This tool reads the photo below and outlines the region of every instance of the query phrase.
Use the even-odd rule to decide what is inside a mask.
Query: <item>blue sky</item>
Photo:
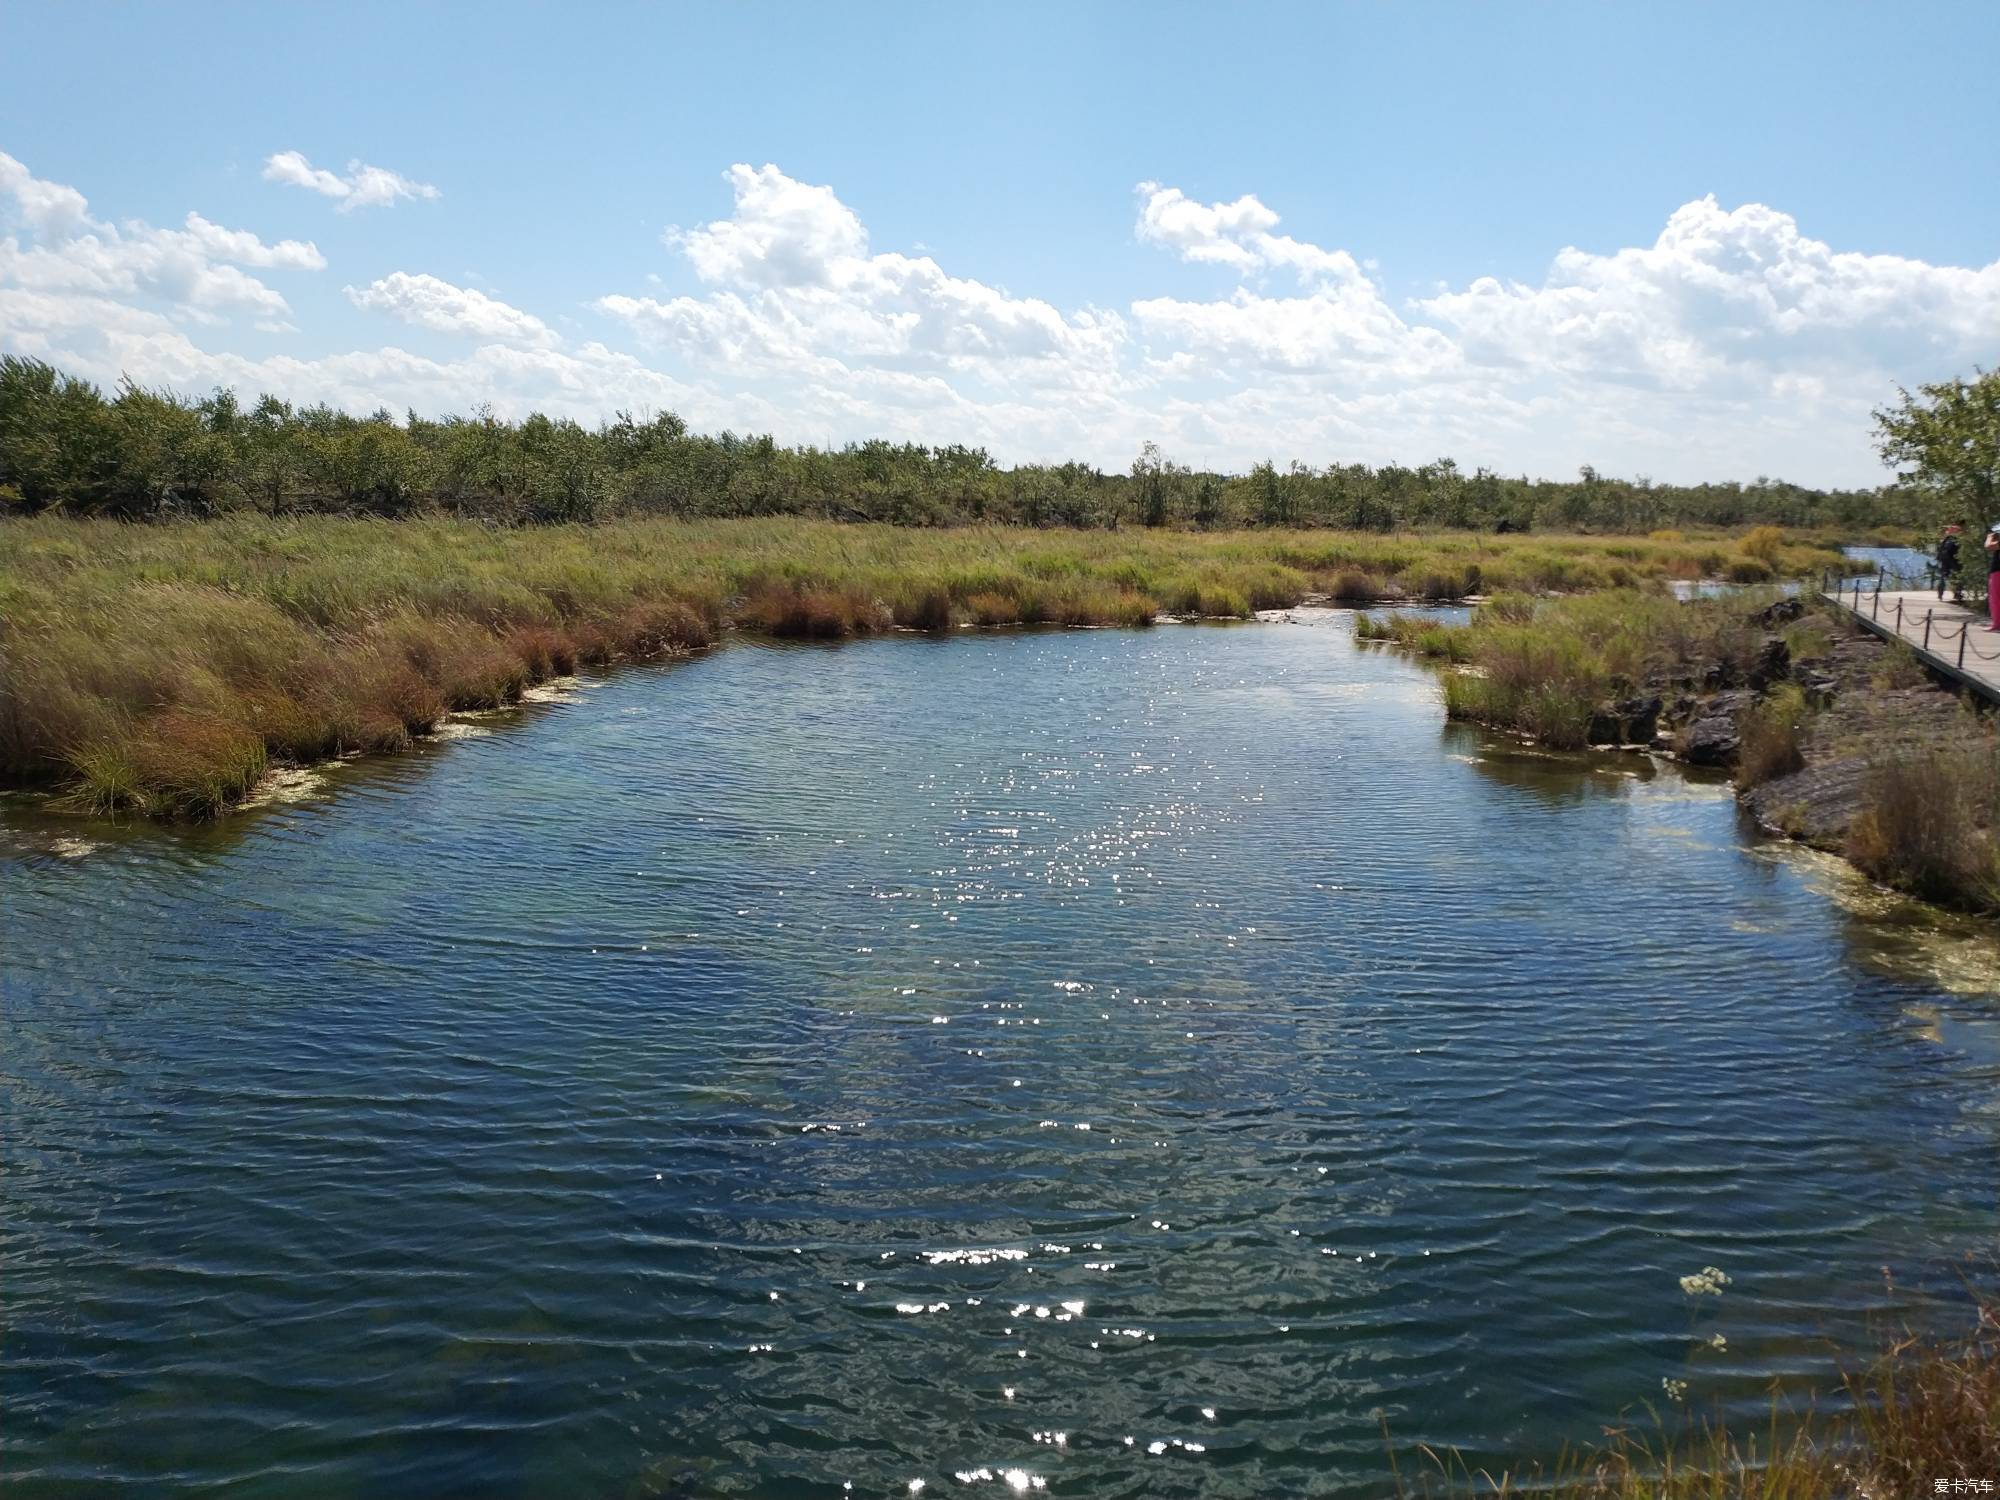
[[[692,421],[823,443],[870,436],[983,443],[1004,460],[1074,456],[1121,468],[1149,438],[1188,462],[1458,460],[1547,475],[1596,467],[1675,480],[1777,473],[1815,483],[1876,483],[1867,412],[1903,383],[1967,373],[2000,346],[2000,203],[1992,143],[2000,6],[910,6],[125,8],[0,6],[13,63],[1,113],[0,347],[42,355],[100,380],[259,388],[356,407],[550,409],[591,421],[617,407],[678,409]]]

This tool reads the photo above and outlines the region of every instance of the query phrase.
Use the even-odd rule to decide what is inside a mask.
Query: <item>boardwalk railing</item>
[[[1925,584],[1923,580],[1894,579],[1879,569],[1875,576],[1846,577],[1830,572],[1822,578],[1822,596],[1878,634],[1908,644],[1923,662],[2000,703],[2000,636],[1987,648],[1972,639],[1975,629],[1983,630],[1987,622],[1961,605],[1922,602],[1921,615],[1905,589],[1884,589],[1885,582]]]

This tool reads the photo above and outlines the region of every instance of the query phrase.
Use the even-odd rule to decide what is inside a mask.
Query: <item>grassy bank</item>
[[[1395,1457],[1394,1492],[1400,1497],[1561,1497],[1565,1500],[1827,1500],[1831,1497],[1912,1497],[1932,1495],[1940,1481],[1954,1494],[1976,1493],[1978,1482],[2000,1476],[2000,1326],[1993,1308],[1985,1307],[1972,1333],[1952,1339],[1899,1338],[1869,1364],[1846,1374],[1838,1411],[1776,1402],[1761,1430],[1743,1430],[1695,1419],[1675,1429],[1661,1413],[1608,1431],[1603,1443],[1568,1452],[1553,1464],[1500,1474],[1472,1470],[1454,1457],[1426,1449]]]
[[[1618,734],[1639,718],[1673,730],[1680,747],[1703,725],[1729,748],[1707,763],[1729,765],[1743,799],[1766,827],[1844,856],[1872,880],[1929,901],[1972,912],[2000,912],[2000,743],[1991,717],[1930,677],[1910,654],[1819,610],[1774,626],[1759,620],[1756,597],[1703,600],[1683,605],[1644,591],[1611,591],[1560,598],[1496,595],[1462,626],[1411,615],[1359,618],[1357,636],[1395,644],[1453,667],[1442,679],[1448,714],[1525,735],[1553,748],[1577,748]]]
[[[1160,612],[1235,617],[1309,597],[1451,599],[1476,590],[1609,588],[1731,569],[1810,570],[1825,554],[1771,533],[1643,538],[1303,532],[1056,532],[1015,528],[915,529],[783,519],[628,522],[587,527],[497,528],[467,521],[234,516],[210,522],[137,525],[46,516],[0,524],[0,778],[50,787],[82,808],[189,816],[212,815],[243,795],[269,764],[399,748],[451,710],[509,703],[532,681],[579,666],[700,648],[729,628],[825,639],[883,630],[1014,624],[1145,626]]]
[[[1413,617],[1363,622],[1356,631],[1362,638],[1384,639],[1465,667],[1443,678],[1445,701],[1449,715],[1523,733],[1554,748],[1578,748],[1590,742],[1592,723],[1601,710],[1648,689],[1682,683],[1741,682],[1752,672],[1764,638],[1741,600],[1678,602],[1669,595],[1642,591],[1609,591],[1553,599],[1514,594],[1496,596],[1480,607],[1470,624],[1455,626]]]

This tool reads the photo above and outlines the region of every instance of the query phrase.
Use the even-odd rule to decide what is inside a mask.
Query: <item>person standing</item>
[[[1955,598],[1962,598],[1962,589],[1959,578],[1962,521],[1946,525],[1935,549],[1935,562],[1938,584],[1938,599],[1945,599],[1948,586]]]
[[[1990,527],[1984,541],[1988,562],[1988,590],[1989,624],[1986,629],[1993,632],[2000,632],[2000,523]]]

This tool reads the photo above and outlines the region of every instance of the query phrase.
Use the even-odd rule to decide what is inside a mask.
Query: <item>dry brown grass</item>
[[[1809,710],[1802,689],[1787,682],[1776,687],[1742,716],[1735,780],[1740,787],[1752,787],[1799,770],[1805,765],[1804,747]]]
[[[729,627],[829,640],[899,627],[940,632],[964,623],[1146,626],[1161,612],[1238,617],[1328,591],[1355,600],[1456,595],[1481,576],[1492,587],[1539,591],[1681,576],[1723,555],[1716,536],[1695,543],[1631,538],[1286,532],[1061,532],[990,527],[922,530],[783,519],[699,522],[656,521],[514,530],[441,520],[379,521],[234,515],[214,522],[129,525],[48,517],[0,523],[0,777],[65,786],[87,805],[160,814],[206,814],[242,780],[238,734],[258,737],[268,758],[292,762],[399,747],[449,711],[510,704],[536,679],[622,658],[654,657],[707,644]],[[1779,551],[1785,566],[1805,568],[1825,555],[1801,539]],[[215,755],[211,775],[185,774],[203,754]],[[235,726],[197,735],[188,724]]]
[[[1850,825],[1846,853],[1851,862],[1877,880],[1923,898],[1981,910],[2000,906],[2000,849],[1996,849],[1993,830],[2000,799],[2000,767],[1991,744],[1901,747],[1885,751],[1869,768],[1863,790],[1862,809]]]

